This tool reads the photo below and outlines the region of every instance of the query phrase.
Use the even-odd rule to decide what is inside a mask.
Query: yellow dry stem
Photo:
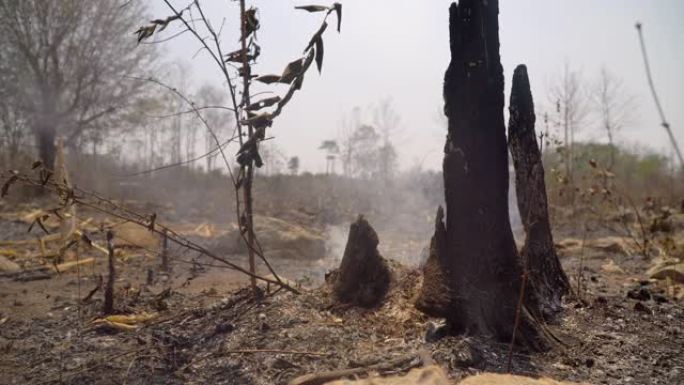
[[[64,272],[69,270],[77,266],[94,263],[96,259],[92,258],[88,258],[77,261],[66,262],[58,265],[53,268],[58,272]]]
[[[43,256],[45,259],[47,256],[47,255],[45,243],[41,237],[39,240],[40,252],[42,257]]]
[[[15,250],[9,249],[0,249],[0,256],[16,257],[20,254]]]
[[[105,321],[123,324],[130,325],[134,325],[147,322],[154,319],[160,315],[157,313],[139,313],[141,314],[121,315],[111,315],[104,318]]]
[[[103,327],[103,326],[112,328],[117,330],[124,331],[133,331],[137,330],[137,326],[121,323],[109,321],[105,319],[99,319],[92,322],[92,325],[96,327]]]

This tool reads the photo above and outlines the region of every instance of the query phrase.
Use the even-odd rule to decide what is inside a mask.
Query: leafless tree
[[[0,50],[0,74],[5,74],[0,76],[0,99],[2,102],[0,105],[0,150],[4,155],[6,159],[0,159],[5,164],[9,164],[17,155],[20,147],[23,143],[25,132],[26,119],[20,112],[16,101],[13,97],[16,91],[17,82],[16,73],[12,70],[14,66],[19,65],[16,53],[11,47],[3,47]]]
[[[293,175],[297,175],[298,173],[300,164],[298,155],[293,157],[291,157],[288,161],[288,168],[291,174]]]
[[[379,146],[380,136],[375,127],[365,124],[361,124],[354,132],[352,136],[351,141],[355,149],[355,153],[352,159],[355,176],[368,179],[374,176],[377,172],[377,166],[379,163]]]
[[[393,137],[397,134],[400,121],[399,115],[393,108],[390,99],[385,99],[363,111],[359,107],[355,107],[343,121],[343,128],[339,142],[341,143],[341,158],[346,176],[363,178],[378,177],[382,178],[386,181],[390,179],[396,171],[397,161],[397,156],[393,141]]]
[[[335,173],[335,162],[340,151],[337,141],[333,140],[325,140],[318,148],[326,152],[326,175],[333,174]]]
[[[610,171],[614,165],[615,161],[615,135],[619,131],[632,120],[634,106],[635,108],[634,98],[627,93],[621,80],[613,75],[605,67],[602,68],[598,79],[592,91],[592,101],[600,122],[601,128],[605,130],[610,147],[610,159],[606,169]]]
[[[339,140],[341,152],[340,157],[343,167],[343,172],[345,176],[350,177],[354,176],[355,171],[354,168],[355,146],[353,137],[356,130],[361,124],[361,107],[354,107],[350,113],[342,119],[342,127]]]
[[[275,175],[280,174],[284,171],[288,164],[289,159],[283,151],[272,141],[262,143],[260,150],[264,165],[261,169],[264,175]]]
[[[374,109],[373,113],[375,126],[378,128],[382,141],[378,156],[380,177],[387,181],[391,179],[396,171],[397,165],[397,157],[396,150],[393,143],[393,139],[398,133],[401,120],[400,116],[393,108],[391,99],[388,98],[381,101]]]
[[[119,0],[56,0],[52,1],[32,0],[0,0],[0,51],[16,53],[17,63],[0,76],[17,79],[13,95],[35,136],[41,159],[49,168],[53,166],[55,151],[55,137],[62,134],[66,139],[64,144],[72,146],[87,130],[107,128],[102,118],[114,115],[130,102],[142,83],[123,80],[121,76],[135,69],[148,67],[153,57],[150,49],[132,49],[130,34],[144,10],[142,2],[134,0],[123,6]],[[111,119],[107,119],[107,124],[117,124]]]
[[[589,102],[583,83],[583,79],[581,74],[578,70],[571,69],[570,65],[566,61],[562,74],[550,88],[549,93],[551,101],[555,106],[555,120],[551,122],[562,131],[563,139],[564,142],[562,151],[565,168],[566,177],[572,187],[574,177],[574,153],[573,153],[576,134],[585,122],[589,113]]]
[[[220,89],[210,84],[203,84],[196,93],[195,99],[199,105],[209,107],[205,109],[204,114],[206,120],[214,129],[218,136],[231,125],[232,115],[229,111],[223,110],[217,107],[225,105],[226,100],[225,93]],[[204,132],[204,147],[205,153],[209,153],[215,146],[213,138],[210,132],[206,130]],[[219,154],[214,154],[206,157],[206,168],[207,172],[211,172],[216,166],[216,156]]]

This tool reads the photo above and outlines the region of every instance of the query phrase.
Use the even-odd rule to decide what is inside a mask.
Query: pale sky
[[[325,52],[323,71],[320,76],[313,68],[307,75],[303,86],[273,125],[269,133],[283,152],[290,156],[299,156],[303,169],[315,172],[325,171],[324,154],[317,148],[323,140],[337,138],[340,134],[343,116],[357,106],[365,109],[389,97],[401,119],[400,129],[395,140],[403,169],[419,163],[425,168],[440,169],[445,129],[437,118],[442,106],[442,77],[449,61],[448,10],[450,0],[341,0],[343,7],[342,32],[338,35],[334,28],[334,17],[324,36]],[[670,145],[650,96],[634,22],[642,22],[653,76],[666,115],[680,144],[684,146],[684,56],[684,0],[500,0],[500,39],[507,94],[515,65],[527,64],[538,114],[547,106],[549,85],[561,74],[565,62],[582,73],[587,82],[595,79],[603,66],[624,82],[625,91],[637,97],[633,123],[617,135],[621,142],[642,145],[669,155]],[[322,14],[311,14],[294,9],[294,5],[329,4],[323,1],[247,0],[247,4],[258,7],[261,27],[257,35],[263,51],[255,72],[280,74],[287,63],[298,56],[320,24]],[[193,72],[188,75],[193,84],[212,83],[222,87],[220,72],[202,52],[192,59],[199,46],[188,33],[160,46],[166,52],[169,61],[186,60]],[[237,50],[238,24],[237,2],[226,0],[203,0],[215,26],[219,26],[224,17],[224,51]],[[582,128],[579,139],[604,140],[603,132],[593,124]],[[163,0],[150,0],[153,17],[169,16]],[[189,0],[175,0],[180,8]],[[276,89],[282,96],[285,87]]]

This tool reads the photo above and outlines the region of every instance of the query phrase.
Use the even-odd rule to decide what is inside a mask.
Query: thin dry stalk
[[[585,253],[585,248],[586,240],[588,233],[588,225],[585,221],[584,227],[584,231],[581,245],[580,254],[580,259],[578,268],[577,279],[576,277],[577,285],[577,298],[580,303],[584,303],[582,292],[582,284],[584,263]]]
[[[664,127],[668,135],[672,146],[677,156],[680,163],[680,167],[684,170],[684,158],[672,131],[670,125],[667,121],[654,85],[652,77],[645,44],[643,37],[642,28],[642,23],[636,23],[635,26],[638,32],[639,40],[647,77],[652,96],[656,105],[661,121],[661,126]]]
[[[249,258],[249,269],[252,274],[256,273],[255,259],[254,257],[255,241],[253,223],[253,207],[252,184],[254,173],[252,162],[246,166],[246,176],[243,189],[245,209],[245,226],[247,233],[247,242]],[[241,36],[242,63],[243,95],[242,106],[250,106],[250,95],[249,88],[251,71],[247,56],[247,17],[246,13],[245,0],[240,0]],[[254,131],[252,125],[248,123],[248,141],[253,139]],[[255,277],[251,277],[250,282],[253,290],[257,290]]]
[[[113,233],[109,230],[106,235],[108,255],[108,276],[104,296],[104,301],[103,314],[112,314],[114,311],[114,285],[116,272],[115,271],[115,263],[114,248],[112,240],[113,240]]]
[[[162,241],[161,259],[162,261],[162,270],[166,272],[170,271],[169,259],[168,254],[168,231],[165,229],[163,230]]]

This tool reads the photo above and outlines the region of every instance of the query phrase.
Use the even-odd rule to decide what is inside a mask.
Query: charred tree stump
[[[336,298],[342,302],[351,303],[365,307],[372,307],[382,302],[388,290],[391,278],[391,273],[387,262],[379,253],[377,249],[379,242],[377,234],[365,218],[359,216],[357,220],[351,224],[348,239],[339,269],[332,277],[333,291]]]
[[[521,253],[528,276],[530,285],[537,292],[539,304],[544,317],[549,318],[561,310],[561,299],[570,290],[570,283],[560,263],[555,250],[548,213],[548,207],[543,166],[539,147],[536,140],[534,107],[526,66],[520,65],[514,71],[509,109],[509,147],[515,167],[515,182],[518,207],[526,236],[525,243]]]
[[[444,151],[443,171],[445,188],[446,224],[440,223],[439,212],[434,242],[441,238],[441,227],[445,229],[444,249],[435,260],[439,262],[439,269],[426,267],[422,294],[429,295],[426,291],[434,280],[446,278],[450,298],[446,307],[437,306],[423,309],[427,314],[443,312],[452,332],[487,335],[509,342],[515,333],[517,343],[536,350],[544,349],[546,344],[537,323],[531,315],[536,307],[533,298],[524,301],[518,328],[514,332],[523,272],[510,225],[508,206],[508,155],[504,121],[503,69],[500,61],[498,29],[498,1],[462,0],[450,7],[450,37],[451,61],[445,75],[444,89],[445,113],[448,119],[448,133]]]

